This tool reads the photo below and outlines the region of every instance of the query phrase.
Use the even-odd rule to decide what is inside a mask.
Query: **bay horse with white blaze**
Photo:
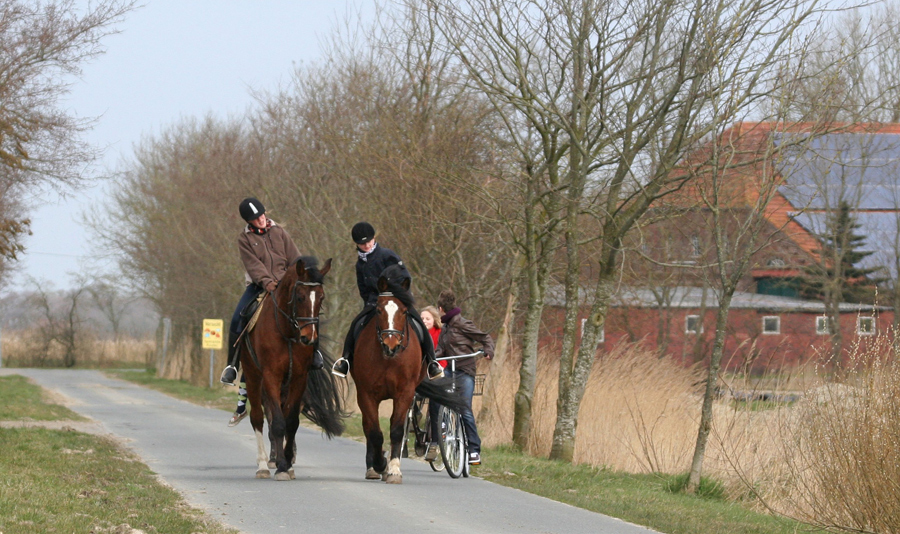
[[[301,256],[291,265],[274,291],[263,299],[258,319],[254,328],[244,335],[241,357],[250,409],[250,420],[257,439],[257,478],[269,478],[269,459],[262,436],[264,414],[269,426],[269,439],[276,470],[275,480],[289,480],[294,478],[293,465],[296,453],[295,437],[301,413],[323,429],[328,439],[343,432],[342,395],[332,374],[320,370],[310,371],[309,366],[319,343],[319,314],[324,298],[323,279],[332,266],[330,258],[320,271],[315,258]]]
[[[379,294],[374,315],[362,329],[357,338],[351,372],[356,385],[358,406],[362,414],[362,422],[367,444],[365,479],[381,479],[388,483],[402,484],[400,465],[402,447],[407,438],[405,424],[408,411],[416,392],[452,409],[461,411],[466,403],[459,393],[450,393],[450,379],[425,381],[425,368],[420,344],[415,325],[408,316],[414,298],[409,291],[410,281],[402,268],[392,265],[385,269],[378,281]],[[379,423],[378,408],[381,402],[392,398],[393,408],[390,420],[391,462],[386,461],[383,447],[384,437]]]

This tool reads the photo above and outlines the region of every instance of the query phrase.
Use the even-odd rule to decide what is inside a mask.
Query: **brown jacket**
[[[441,357],[475,353],[474,343],[480,343],[486,355],[493,358],[495,347],[490,335],[479,330],[472,321],[464,318],[459,313],[450,318],[448,322],[443,325],[435,352],[436,357]],[[456,369],[472,376],[476,375],[476,362],[475,357],[456,360]],[[452,366],[448,361],[448,369]]]
[[[291,262],[301,255],[288,233],[272,220],[272,225],[265,234],[259,235],[250,231],[249,226],[245,228],[238,238],[238,245],[240,256],[246,271],[247,284],[254,283],[263,288],[271,281],[278,282],[283,276]]]

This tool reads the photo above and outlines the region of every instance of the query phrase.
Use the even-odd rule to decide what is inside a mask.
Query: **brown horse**
[[[328,259],[320,271],[314,258],[304,257],[298,259],[287,271],[275,290],[261,302],[262,310],[255,326],[245,337],[241,352],[241,358],[251,410],[250,419],[258,444],[258,463],[257,478],[270,478],[269,461],[262,435],[264,413],[269,426],[269,440],[276,469],[275,480],[294,479],[293,466],[296,452],[295,439],[301,413],[324,430],[328,438],[342,434],[344,416],[341,406],[342,395],[332,374],[319,370],[309,372],[309,366],[319,342],[319,312],[324,299],[323,278],[330,270],[332,260]]]
[[[448,392],[450,381],[423,381],[425,372],[420,344],[414,324],[407,315],[414,302],[409,290],[410,282],[395,264],[385,269],[378,281],[379,295],[374,315],[360,332],[357,339],[351,373],[356,384],[358,405],[362,414],[363,429],[367,443],[365,479],[381,479],[388,483],[402,484],[400,464],[402,446],[406,439],[405,423],[407,414],[416,392],[454,409],[460,410],[466,405],[461,395]],[[393,399],[393,408],[390,424],[391,456],[389,464],[385,458],[383,446],[384,438],[379,422],[378,409],[381,401]]]

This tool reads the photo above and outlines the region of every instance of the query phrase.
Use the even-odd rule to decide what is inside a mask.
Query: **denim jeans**
[[[480,452],[481,446],[481,441],[477,431],[475,419],[471,408],[475,384],[475,378],[472,376],[461,371],[450,371],[445,368],[445,373],[454,378],[461,388],[461,392],[466,401],[467,407],[461,414],[467,438],[467,448],[469,452]]]
[[[250,283],[246,288],[244,293],[240,299],[232,318],[229,330],[230,337],[229,341],[232,345],[239,336],[244,325],[242,324],[241,313],[246,307],[262,290],[258,285]]]

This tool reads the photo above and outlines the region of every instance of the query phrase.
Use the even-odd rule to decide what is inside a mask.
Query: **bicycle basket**
[[[473,396],[478,396],[483,395],[484,384],[486,376],[486,374],[475,374],[475,380]]]

